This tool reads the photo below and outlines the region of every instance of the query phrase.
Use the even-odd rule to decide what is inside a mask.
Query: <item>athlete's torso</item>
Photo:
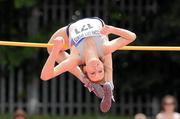
[[[75,46],[78,51],[80,56],[81,56],[82,60],[85,59],[82,57],[84,57],[83,53],[85,46],[84,48],[87,39],[91,39],[94,42],[95,46],[97,49],[98,56],[101,58],[104,56],[103,49],[104,38],[108,38],[106,36],[102,36],[100,33],[100,31],[104,25],[104,23],[101,19],[97,18],[86,18],[77,21],[69,25],[68,29],[67,27],[67,32],[69,36],[70,44],[70,46]]]
[[[173,115],[173,119],[180,119],[180,114],[175,112]],[[159,116],[160,119],[168,119],[164,113],[160,113]]]

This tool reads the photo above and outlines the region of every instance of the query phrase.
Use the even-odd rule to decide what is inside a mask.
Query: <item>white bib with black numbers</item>
[[[84,38],[92,36],[100,36],[100,31],[102,27],[102,23],[99,19],[85,18],[87,19],[83,19],[76,22],[70,25],[69,30],[69,38],[74,41],[75,45],[76,44],[79,42]]]

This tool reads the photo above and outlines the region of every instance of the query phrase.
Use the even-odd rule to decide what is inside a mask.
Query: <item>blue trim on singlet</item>
[[[69,39],[69,28],[72,23],[71,23],[67,26],[66,31],[66,33]]]
[[[86,38],[81,38],[76,44],[71,38],[71,46],[74,45],[75,47],[79,45],[80,42],[84,39]]]

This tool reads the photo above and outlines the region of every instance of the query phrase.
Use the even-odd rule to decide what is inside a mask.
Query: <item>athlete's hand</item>
[[[94,90],[92,86],[92,84],[89,80],[89,78],[88,80],[85,76],[83,80],[84,85],[89,91],[90,92]]]
[[[93,91],[94,93],[97,97],[102,99],[104,95],[103,89],[101,85],[99,84],[94,83],[90,82],[88,83],[85,85],[84,85],[87,89],[88,87],[89,92]]]
[[[106,26],[102,27],[101,31],[99,32],[104,35],[108,35],[112,33],[111,31],[112,27],[113,26],[105,25]]]
[[[53,49],[57,51],[58,52],[61,50],[64,44],[64,40],[63,37],[57,37],[51,42],[54,44]]]
[[[90,92],[94,90],[92,86],[92,83],[88,82],[90,83],[88,83],[84,85],[89,91]]]

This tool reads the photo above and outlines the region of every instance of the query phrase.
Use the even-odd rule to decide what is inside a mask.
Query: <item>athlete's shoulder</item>
[[[156,115],[156,119],[162,119],[163,115],[163,113],[159,113]]]
[[[180,113],[176,112],[173,114],[175,115],[175,119],[180,119]]]

